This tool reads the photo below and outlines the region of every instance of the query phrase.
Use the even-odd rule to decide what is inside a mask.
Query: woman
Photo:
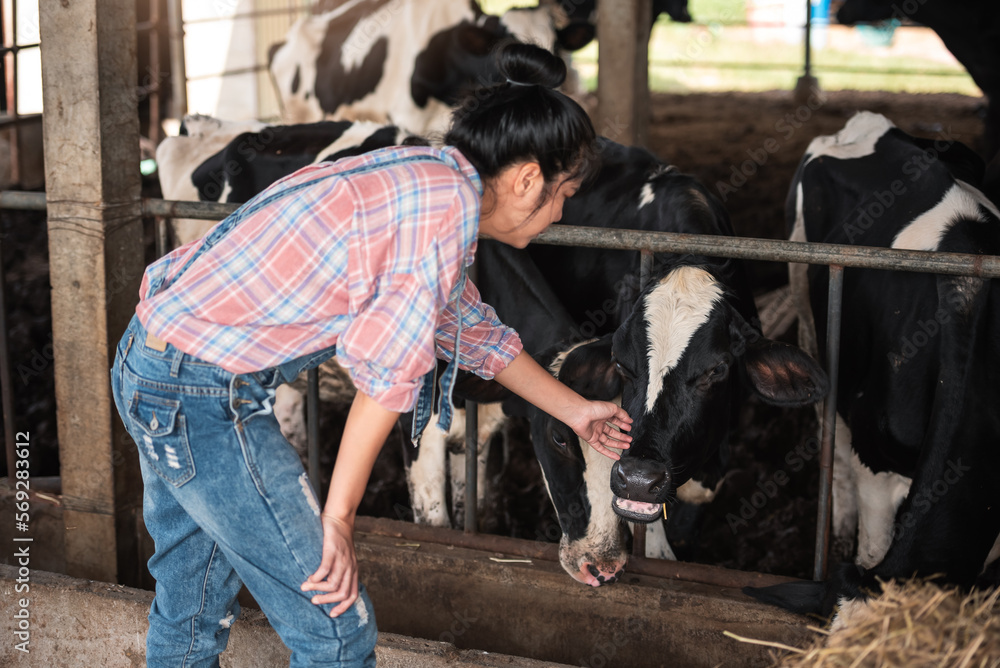
[[[497,55],[507,82],[481,90],[456,112],[444,148],[396,147],[302,169],[268,188],[198,241],[178,249],[146,269],[137,312],[119,346],[111,376],[117,408],[139,448],[144,487],[144,521],[157,546],[148,568],[157,581],[147,638],[148,666],[216,666],[238,608],[236,594],[244,582],[292,653],[291,665],[374,666],[375,622],[369,598],[358,580],[353,538],[354,517],[376,457],[401,412],[414,410],[414,442],[430,416],[436,394],[442,422],[450,421],[450,395],[456,365],[498,382],[563,421],[601,452],[618,458],[604,446],[627,447],[630,418],[615,404],[587,401],[554,379],[523,352],[516,332],[502,325],[465,276],[479,233],[520,248],[560,217],[563,203],[595,167],[594,130],[580,106],[553,90],[566,75],[562,61],[542,49],[510,44]],[[334,355],[359,389],[347,420],[325,505],[321,510],[298,457],[281,434],[271,409],[275,387]],[[435,387],[436,355],[453,362]]]

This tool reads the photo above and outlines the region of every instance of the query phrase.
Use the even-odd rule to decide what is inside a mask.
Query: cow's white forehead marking
[[[655,194],[651,183],[647,182],[641,189],[640,198],[638,205],[638,210],[653,202],[655,198]]]
[[[863,111],[854,115],[840,131],[833,135],[820,136],[813,139],[806,151],[809,161],[821,156],[827,156],[840,159],[850,159],[859,158],[874,153],[876,142],[895,125],[884,116],[871,112]]]
[[[966,189],[959,180],[946,192],[938,204],[918,216],[898,233],[892,243],[892,248],[929,251],[937,251],[944,235],[959,219],[964,218],[987,222],[980,205],[985,201],[985,197],[975,189]],[[977,199],[976,194],[982,197],[983,202]],[[990,208],[995,209],[991,204]]]
[[[691,338],[701,325],[706,322],[715,304],[722,296],[722,288],[712,275],[703,269],[695,267],[681,267],[669,272],[645,298],[645,320],[647,328],[649,384],[646,397],[646,411],[651,412],[662,389],[664,376],[677,366]]]

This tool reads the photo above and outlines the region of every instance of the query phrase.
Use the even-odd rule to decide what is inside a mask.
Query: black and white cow
[[[834,530],[842,540],[858,539],[855,564],[839,568],[830,581],[747,592],[797,611],[830,613],[833,606],[879,589],[878,580],[943,574],[948,581],[969,587],[996,553],[993,548],[1000,532],[1000,301],[997,281],[944,275],[848,268],[844,273],[841,347],[837,407],[834,507]],[[917,250],[1000,255],[1000,212],[977,188],[983,169],[982,160],[961,143],[912,138],[879,114],[864,112],[855,115],[836,135],[816,137],[809,146],[790,188],[787,211],[792,240]],[[791,265],[792,290],[799,296],[804,339],[816,338],[819,350],[825,350],[828,269],[824,266]]]
[[[537,245],[529,250],[583,335],[614,331],[613,358],[605,362],[623,378],[622,405],[633,419],[632,444],[612,470],[610,483],[617,513],[629,521],[652,522],[661,516],[663,504],[676,498],[678,487],[693,479],[704,488],[700,495],[710,498],[725,472],[725,450],[738,407],[751,389],[769,403],[792,406],[818,402],[826,392],[827,378],[815,362],[798,348],[763,337],[749,284],[741,263],[693,256],[657,255],[651,283],[639,292],[639,253]],[[726,210],[701,184],[643,150],[606,141],[602,144],[602,168],[595,182],[565,203],[562,224],[733,236]]]
[[[766,339],[760,332],[751,291],[740,264],[687,256],[659,255],[650,286],[639,292],[639,253],[590,248],[531,245],[528,250],[545,285],[549,286],[569,321],[569,344],[560,350],[549,370],[586,397],[620,401],[633,419],[632,444],[617,464],[581,445],[567,427],[547,416],[531,413],[533,443],[563,529],[562,566],[579,580],[591,584],[614,581],[625,560],[622,520],[651,523],[662,517],[664,502],[710,502],[725,472],[727,439],[738,407],[750,387],[771,403],[794,405],[818,401],[826,391],[826,376],[815,362],[798,348]],[[725,209],[701,184],[643,150],[602,140],[600,174],[565,203],[560,224],[656,231],[733,235]],[[491,290],[488,274],[478,280],[485,299]],[[592,337],[614,333],[613,346],[607,337],[592,341]]]
[[[205,116],[186,116],[182,125],[180,136],[165,138],[156,149],[156,157],[163,198],[170,200],[244,203],[275,181],[309,164],[329,161],[392,145],[423,141],[395,127],[366,122],[331,121],[289,125],[269,125],[255,121],[225,121]],[[204,235],[215,222],[189,219],[174,219],[173,226],[176,245],[181,245]]]
[[[290,29],[284,42],[272,47],[269,68],[281,99],[285,121],[298,123],[330,118],[393,123],[422,135],[446,130],[452,108],[473,85],[499,79],[492,51],[500,41],[512,39],[533,43],[555,52],[559,48],[574,50],[592,39],[592,28],[578,24],[557,30],[551,8],[511,9],[501,17],[485,15],[472,0],[348,0],[330,11],[300,19]]]
[[[1000,4],[989,0],[846,0],[837,12],[838,22],[845,24],[880,21],[894,18],[901,20],[910,19],[934,30],[954,56],[965,68],[986,97],[988,103],[986,114],[982,154],[988,159],[1000,151],[1000,36]]]

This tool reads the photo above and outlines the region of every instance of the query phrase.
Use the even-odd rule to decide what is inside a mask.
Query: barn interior
[[[10,546],[0,560],[5,588],[19,582],[18,539],[30,538],[31,583],[37,582],[30,657],[6,645],[0,652],[6,665],[51,665],[69,647],[85,648],[85,665],[141,665],[143,624],[154,584],[144,564],[154,549],[143,527],[136,447],[117,419],[106,376],[116,343],[135,307],[142,270],[169,246],[166,221],[180,210],[161,203],[154,148],[191,112],[235,120],[281,120],[281,106],[267,69],[268,51],[298,18],[340,3],[275,0],[115,0],[81,3],[4,0],[2,8],[4,96],[0,96],[0,222],[0,373],[6,458],[0,471],[1,540]],[[682,562],[645,559],[638,537],[623,581],[592,590],[570,580],[558,565],[559,528],[523,423],[510,426],[477,526],[435,530],[413,524],[401,454],[405,439],[398,429],[383,450],[369,483],[358,524],[358,560],[387,640],[379,647],[384,665],[502,665],[482,653],[510,655],[507,665],[661,666],[772,665],[776,644],[800,646],[813,637],[809,620],[756,603],[739,592],[743,586],[823,578],[832,558],[825,531],[823,454],[817,437],[825,410],[777,408],[752,399],[742,412],[730,471]],[[860,27],[836,26],[829,0],[689,0],[693,23],[676,23],[664,14],[649,26],[652,0],[621,0],[595,18],[601,40],[572,55],[597,132],[622,143],[643,146],[708,186],[729,211],[738,238],[786,240],[785,199],[798,162],[813,137],[836,132],[858,110],[879,111],[911,135],[982,145],[984,97],[932,30],[909,22]],[[750,264],[762,318],[776,339],[797,341],[787,290],[787,261],[756,259]],[[264,620],[250,612],[245,633],[232,639],[222,665],[278,665],[288,657]],[[312,460],[321,492],[326,489],[347,412],[344,403],[326,402],[312,412],[319,438]],[[483,9],[496,15],[523,2],[482,0]],[[14,520],[24,499],[29,503],[30,526],[20,529]],[[18,495],[18,470],[31,472],[27,500]],[[102,614],[129,618],[94,632]],[[84,621],[63,616],[65,604],[87,611]],[[6,596],[0,608],[13,619],[17,604]],[[225,215],[221,204],[203,216]],[[790,455],[805,466],[790,469]]]

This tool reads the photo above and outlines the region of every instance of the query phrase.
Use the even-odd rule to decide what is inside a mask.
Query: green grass
[[[746,21],[745,0],[688,0],[695,24],[676,24],[663,15],[654,26],[649,48],[651,90],[665,92],[710,91],[755,91],[792,88],[803,72],[804,48],[793,30],[790,43],[775,41],[764,44],[752,42],[748,30],[738,25]],[[890,57],[883,48],[868,47],[851,51],[838,51],[828,48],[813,48],[813,73],[825,90],[849,89],[918,92],[953,92],[980,96],[979,89],[960,65],[915,57]],[[597,43],[592,44],[573,55],[587,89],[596,89]],[[528,0],[479,0],[485,11],[498,14],[509,8],[529,4]]]

